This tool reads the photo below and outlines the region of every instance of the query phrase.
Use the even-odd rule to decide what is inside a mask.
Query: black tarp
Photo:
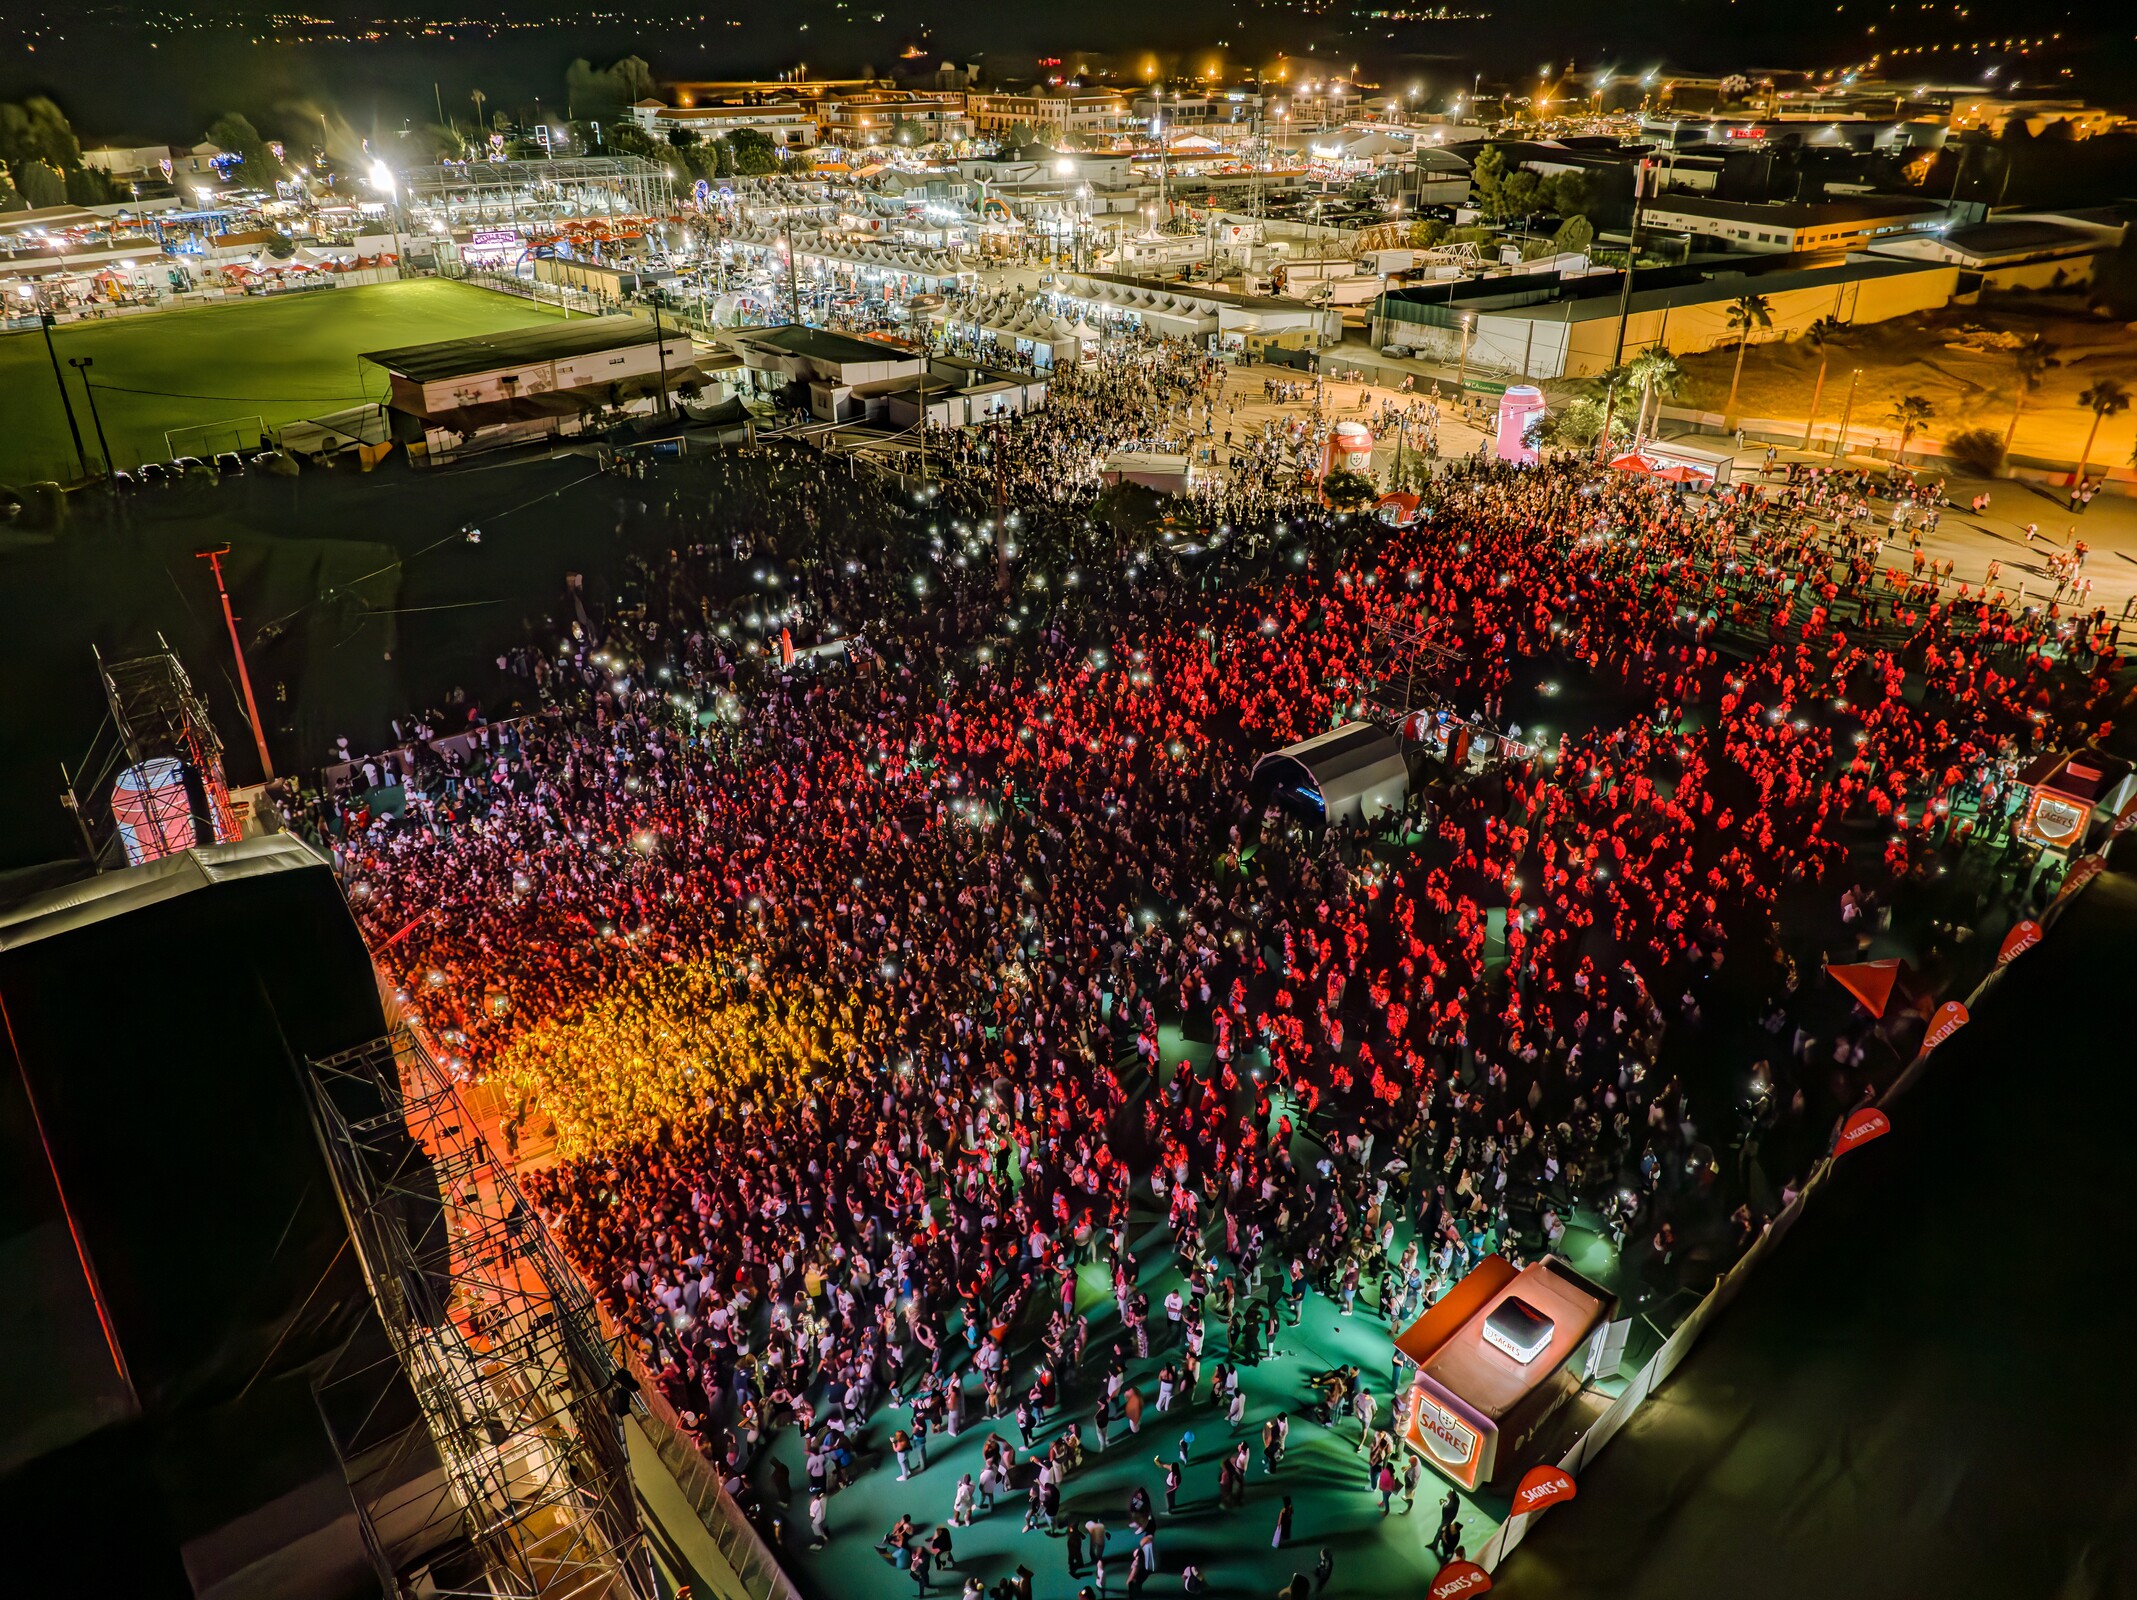
[[[334,1596],[352,1576],[375,1592],[321,1412],[308,1380],[350,1337],[372,1339],[378,1327],[309,1113],[298,1062],[356,1046],[387,1031],[368,959],[330,870],[288,838],[220,846],[48,891],[0,915],[0,1447],[0,1524],[14,1553],[52,1549],[54,1507],[100,1505],[98,1538],[129,1596],[185,1594],[261,1561],[286,1564],[293,1587],[234,1591]],[[301,1561],[274,1555],[282,1538],[314,1540]]]
[[[2137,1125],[2137,984],[2137,878],[2108,872],[2071,900],[2040,946],[2011,965],[1891,1113],[1894,1131],[1843,1160],[1788,1236],[1673,1376],[1582,1476],[1576,1501],[1552,1510],[1496,1575],[1496,1591],[1513,1599],[1792,1600],[1821,1595],[1861,1600],[2076,1600],[2137,1595],[2137,1374],[2121,1210],[2137,1174],[2130,1143]]]

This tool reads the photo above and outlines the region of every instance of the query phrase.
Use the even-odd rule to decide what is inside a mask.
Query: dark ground
[[[2127,1049],[2134,1011],[2126,972],[2137,947],[2137,879],[2126,840],[2117,865],[2069,903],[2041,945],[2012,965],[1893,1112],[1894,1132],[1850,1157],[1681,1369],[1583,1477],[1577,1501],[1553,1511],[1496,1576],[1496,1588],[1516,1600],[1845,1595],[1867,1600],[2020,1595],[2080,1600],[2137,1594],[2137,1371],[2122,1355],[2120,1322],[2130,1303],[2114,1248],[2115,1219],[2132,1170],[2127,1134],[2137,1108]]]
[[[75,854],[76,834],[58,803],[61,763],[76,769],[106,716],[93,648],[110,660],[153,652],[160,632],[184,662],[225,743],[229,781],[250,784],[259,776],[212,575],[193,552],[226,541],[233,548],[224,565],[277,770],[317,771],[340,734],[360,750],[392,744],[388,720],[461,684],[478,694],[493,686],[495,654],[527,637],[526,621],[560,604],[563,572],[584,571],[593,594],[608,589],[623,480],[598,476],[587,458],[516,458],[498,466],[424,475],[394,464],[367,475],[319,470],[291,480],[254,476],[133,496],[122,520],[81,494],[62,527],[0,529],[0,680],[10,687],[8,727],[0,743],[0,871]],[[485,530],[482,544],[469,545],[461,531],[470,523]],[[280,634],[259,641],[260,630],[287,616]]]

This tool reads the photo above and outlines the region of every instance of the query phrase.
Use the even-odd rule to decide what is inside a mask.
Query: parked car
[[[219,475],[226,478],[241,475],[245,472],[245,461],[236,451],[218,452],[213,459],[213,466]]]
[[[149,462],[141,465],[137,473],[138,480],[145,486],[163,487],[175,482],[179,475],[169,465],[159,462]]]

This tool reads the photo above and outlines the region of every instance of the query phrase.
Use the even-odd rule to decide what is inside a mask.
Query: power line
[[[119,385],[99,381],[90,386],[108,391],[164,398],[177,398],[238,403],[308,404],[324,401],[356,399],[371,403],[382,403],[385,397],[361,393],[354,396],[343,394],[326,394],[297,396],[223,395],[159,390]]]

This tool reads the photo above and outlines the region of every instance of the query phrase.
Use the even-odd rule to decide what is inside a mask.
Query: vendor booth
[[[1616,470],[1653,476],[1665,481],[1683,483],[1699,488],[1714,489],[1730,486],[1734,457],[1729,452],[1707,449],[1679,442],[1650,438],[1639,442],[1634,449],[1613,459],[1610,464]]]
[[[1512,1481],[1536,1461],[1549,1420],[1580,1388],[1614,1309],[1614,1296],[1553,1257],[1518,1270],[1499,1254],[1481,1260],[1451,1291],[1398,1336],[1395,1346],[1413,1375],[1398,1403],[1402,1438],[1431,1466],[1467,1490]]]
[[[2073,855],[2083,849],[2097,822],[2115,818],[2137,791],[2137,780],[2126,763],[2091,751],[2044,753],[2019,772],[2016,783],[2026,794],[2016,833],[2050,851]]]
[[[1263,756],[1256,764],[1250,779],[1253,792],[1293,812],[1310,825],[1367,821],[1403,807],[1409,795],[1409,775],[1398,737],[1369,722],[1353,722]]]

